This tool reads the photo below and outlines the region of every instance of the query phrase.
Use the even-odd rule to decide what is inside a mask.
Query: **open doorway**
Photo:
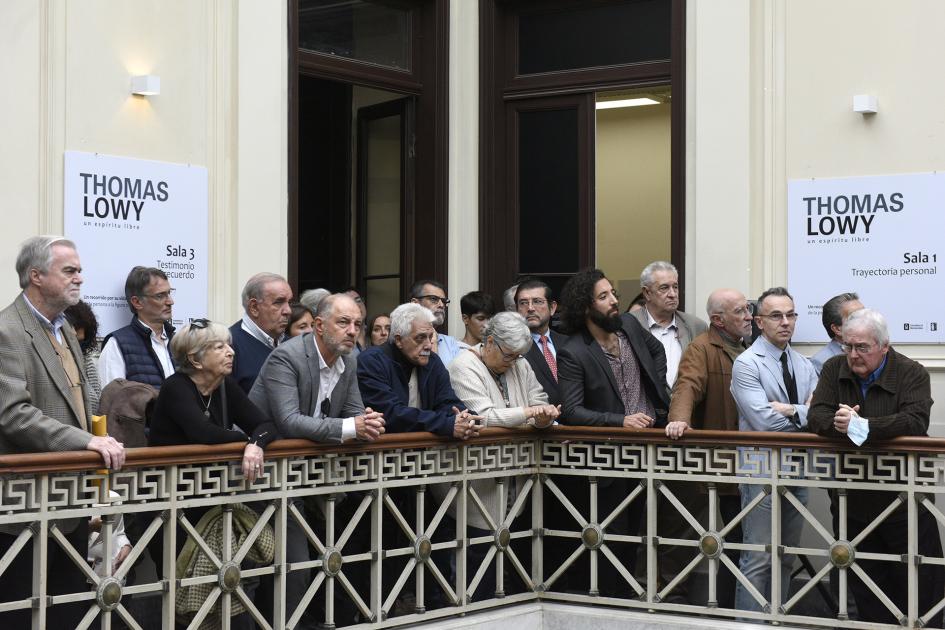
[[[615,283],[621,296],[622,311],[640,290],[638,277],[645,265],[655,260],[671,260],[672,194],[671,149],[671,96],[669,86],[596,93],[595,188],[596,259],[598,267],[602,268]]]
[[[412,234],[407,221],[412,212],[412,157],[407,150],[413,137],[412,122],[413,99],[398,93],[303,75],[299,81],[299,174],[298,291],[321,287],[336,291],[354,285],[361,291],[372,313],[388,311],[401,301],[406,263],[404,253],[410,251]]]

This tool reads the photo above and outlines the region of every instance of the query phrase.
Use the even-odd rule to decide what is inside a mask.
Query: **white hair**
[[[308,289],[302,293],[299,299],[299,302],[313,313],[313,316],[317,315],[320,304],[324,298],[331,294],[329,290],[322,288]]]
[[[666,261],[654,261],[646,266],[641,273],[640,280],[641,288],[648,287],[653,281],[653,273],[660,271],[666,271],[674,273],[678,277],[678,272],[675,266]]]
[[[25,289],[29,284],[29,273],[31,269],[36,269],[43,274],[48,273],[53,257],[52,250],[53,246],[58,245],[76,249],[75,243],[61,236],[45,235],[28,238],[22,245],[14,266],[18,275],[20,288]]]
[[[885,317],[880,313],[872,309],[865,308],[852,312],[842,326],[842,332],[845,336],[848,332],[867,330],[871,333],[874,339],[879,345],[884,346],[888,344],[889,340],[888,326]]]
[[[492,337],[500,345],[507,350],[519,354],[524,354],[531,348],[533,341],[530,330],[524,317],[516,312],[504,311],[497,314],[490,319],[483,333],[483,338]]]
[[[400,305],[390,313],[391,327],[389,338],[389,342],[392,344],[395,336],[406,337],[410,335],[415,321],[419,320],[424,323],[433,323],[435,318],[434,314],[427,308],[417,303],[410,302]]]
[[[503,304],[506,311],[516,311],[516,307],[515,298],[519,284],[515,284],[505,290],[503,294]]]
[[[282,276],[278,274],[267,272],[261,272],[252,276],[246,283],[243,289],[241,297],[244,310],[248,310],[249,304],[252,299],[261,300],[263,297],[266,285],[274,282],[287,283],[286,279]]]

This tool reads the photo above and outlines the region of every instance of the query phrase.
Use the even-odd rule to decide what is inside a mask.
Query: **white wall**
[[[786,183],[791,178],[903,173],[945,169],[945,84],[938,80],[937,61],[945,57],[945,4],[931,0],[835,0],[827,3],[814,0],[728,0],[724,2],[690,0],[687,11],[687,268],[689,304],[700,305],[714,288],[729,284],[755,297],[766,287],[787,282]],[[933,398],[945,402],[945,349],[932,345],[898,347],[927,366],[932,374]],[[869,119],[852,112],[852,96],[863,92],[879,96],[880,113]],[[945,405],[933,405],[931,433],[945,436]],[[819,346],[802,348],[812,354]]]
[[[210,316],[227,322],[236,318],[242,281],[261,269],[286,272],[287,140],[286,20],[284,3],[168,0],[85,0],[81,2],[14,0],[0,5],[0,73],[7,87],[0,104],[4,149],[0,154],[0,207],[4,207],[5,228],[0,236],[0,302],[6,303],[18,290],[12,265],[20,242],[36,233],[62,233],[62,187],[63,151],[76,150],[207,166],[209,173],[210,263]],[[130,76],[149,73],[161,76],[162,94],[148,99],[129,94]]]

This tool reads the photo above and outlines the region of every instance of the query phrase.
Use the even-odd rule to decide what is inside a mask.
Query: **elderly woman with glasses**
[[[483,331],[482,342],[459,354],[448,369],[455,392],[469,408],[476,409],[483,418],[483,426],[500,426],[513,427],[527,424],[542,428],[551,424],[559,415],[560,409],[547,403],[548,398],[527,361],[521,359],[534,343],[524,317],[514,312],[503,312],[495,315]]]
[[[242,473],[250,481],[254,481],[262,469],[265,447],[277,437],[275,425],[253,404],[231,375],[234,355],[229,329],[221,324],[199,319],[181,329],[172,339],[170,347],[178,372],[167,378],[157,399],[151,418],[149,441],[151,446],[245,442],[242,461]]]
[[[548,398],[528,362],[521,356],[530,349],[533,342],[526,320],[519,313],[506,311],[494,315],[483,332],[482,342],[460,352],[448,367],[453,388],[457,395],[469,408],[478,410],[483,426],[513,427],[529,425],[541,428],[549,426],[560,415],[560,407],[548,404]],[[488,520],[472,500],[467,503],[468,538],[494,535],[493,526],[500,527],[504,514],[504,499],[494,478],[470,480],[469,486],[479,497],[485,510],[489,512]],[[467,549],[468,564],[467,576],[471,577],[476,574],[486,555],[489,546],[485,544],[472,544]],[[495,589],[495,569],[489,568],[476,589],[473,600],[491,598]],[[517,485],[513,476],[505,483],[511,502],[517,494]],[[434,494],[444,494],[445,487],[434,487]],[[448,512],[455,519],[455,501]]]

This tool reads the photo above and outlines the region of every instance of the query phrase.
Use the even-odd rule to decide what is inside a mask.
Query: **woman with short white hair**
[[[482,342],[459,354],[448,367],[454,391],[469,408],[474,409],[483,417],[483,426],[504,426],[511,427],[529,424],[541,428],[549,425],[559,416],[559,410],[548,403],[548,398],[528,362],[522,359],[533,343],[530,331],[524,318],[518,313],[505,311],[495,315],[484,330]]]
[[[468,408],[477,410],[484,426],[516,427],[526,425],[542,428],[551,425],[560,413],[560,408],[549,404],[547,395],[537,379],[529,363],[521,356],[530,349],[533,341],[525,319],[518,312],[504,311],[493,316],[483,332],[483,342],[459,352],[448,367],[454,391]],[[493,524],[501,528],[502,498],[494,477],[470,480],[468,485],[479,497]],[[467,505],[467,538],[493,535],[494,531],[486,517],[472,500]],[[485,558],[489,546],[480,544],[467,546],[468,567],[467,576],[475,575]],[[476,601],[493,596],[495,589],[495,571],[491,568],[485,572],[473,596]],[[515,477],[508,477],[506,485],[511,503],[519,492]],[[434,486],[434,492],[442,498],[446,491],[444,486]],[[456,520],[456,501],[449,508],[449,515]]]

